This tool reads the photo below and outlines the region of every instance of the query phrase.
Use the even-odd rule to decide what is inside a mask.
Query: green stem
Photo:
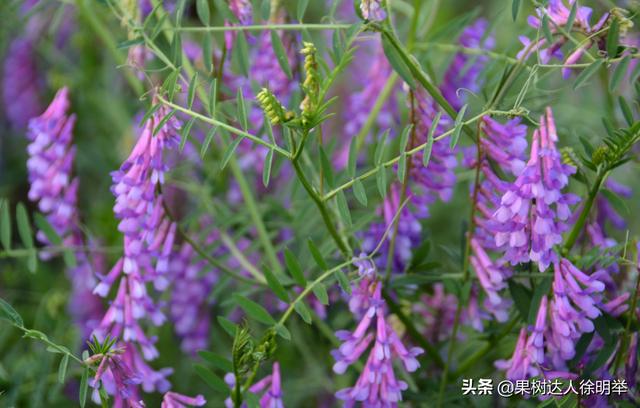
[[[582,209],[581,213],[569,236],[567,240],[564,248],[563,253],[567,254],[571,251],[584,227],[586,221],[592,208],[602,183],[602,177],[598,177],[595,184],[593,188],[588,195],[587,201]]]
[[[367,135],[373,126],[383,105],[387,102],[390,94],[398,78],[398,75],[394,70],[389,76],[382,89],[375,101],[373,106],[367,117],[363,126],[360,130],[357,141],[357,146],[358,150],[361,149],[364,144]]]
[[[236,26],[199,27],[186,27],[174,28],[176,27],[166,28],[170,31],[193,32],[216,32],[239,31],[261,31],[274,29],[283,30],[301,30],[305,29],[310,30],[332,30],[339,29],[346,30],[351,26],[347,24],[274,24],[272,25],[258,25]]]

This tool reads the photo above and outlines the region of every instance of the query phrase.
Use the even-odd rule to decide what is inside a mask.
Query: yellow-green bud
[[[596,166],[602,164],[606,159],[608,155],[608,152],[609,148],[605,146],[601,146],[596,149],[593,154],[592,159],[593,162]]]

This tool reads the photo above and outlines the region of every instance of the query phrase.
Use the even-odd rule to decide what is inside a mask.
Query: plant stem
[[[573,228],[570,235],[567,240],[563,252],[567,254],[571,251],[583,229],[585,223],[597,196],[600,188],[603,181],[601,176],[599,176],[596,181],[591,191],[589,192],[587,200],[576,223]]]
[[[225,26],[199,27],[183,27],[177,28],[173,27],[166,29],[169,31],[194,32],[216,32],[239,31],[261,31],[274,29],[281,30],[301,30],[305,29],[310,30],[333,30],[338,29],[345,30],[349,28],[350,24],[274,24],[270,25]]]
[[[634,291],[634,296],[629,311],[629,315],[626,326],[625,330],[620,347],[620,351],[614,368],[613,375],[617,376],[618,371],[622,356],[626,353],[622,353],[623,348],[625,347],[626,343],[629,333],[632,320],[635,313],[638,296],[638,290],[640,286],[640,269],[636,268],[638,272],[638,274]],[[635,354],[638,352],[635,350],[629,350]]]
[[[357,140],[357,147],[359,151],[364,144],[366,137],[373,126],[383,105],[387,102],[390,94],[398,78],[398,75],[394,70],[389,76],[373,105],[359,133]]]

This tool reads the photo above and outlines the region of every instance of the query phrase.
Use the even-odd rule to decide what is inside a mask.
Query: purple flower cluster
[[[332,354],[336,362],[332,370],[338,374],[343,374],[349,365],[353,364],[368,348],[375,336],[375,341],[368,358],[364,369],[354,387],[343,389],[335,394],[336,398],[345,401],[343,407],[348,408],[353,407],[360,400],[364,406],[374,406],[397,407],[397,402],[402,401],[402,391],[407,389],[408,385],[404,382],[396,379],[391,361],[392,353],[402,360],[407,371],[412,372],[416,371],[420,365],[415,357],[425,352],[420,348],[413,348],[408,351],[386,320],[384,314],[384,301],[381,296],[382,283],[374,279],[364,279],[367,287],[363,292],[373,294],[368,300],[368,308],[354,333],[344,330],[336,332],[336,337],[344,342],[338,350],[333,350]],[[375,332],[365,335],[376,315]]]
[[[461,52],[456,54],[443,79],[441,90],[443,96],[451,105],[454,109],[459,110],[463,104],[464,97],[458,96],[458,90],[463,89],[476,93],[479,91],[481,84],[478,80],[480,74],[490,57],[483,55],[472,57],[465,53]],[[489,25],[487,20],[481,18],[465,28],[460,37],[459,45],[466,48],[489,51],[493,49],[496,43],[494,38],[487,31]]]
[[[279,362],[274,362],[272,374],[265,377],[248,388],[249,391],[255,393],[259,393],[263,390],[266,390],[260,399],[260,407],[267,408],[284,408],[282,400],[283,392],[281,388],[281,379],[279,366]],[[235,386],[235,378],[233,373],[228,373],[223,380],[231,387]],[[227,408],[233,408],[234,406],[232,399],[230,397],[225,400],[225,404]],[[243,408],[247,408],[245,401],[241,406]]]
[[[413,312],[421,317],[420,329],[423,334],[432,344],[436,344],[444,340],[451,338],[457,310],[457,305],[458,301],[456,296],[452,294],[445,294],[445,288],[443,283],[439,282],[433,285],[433,295],[424,294],[420,296],[420,300],[412,305]],[[461,321],[466,320],[466,316],[461,315]]]
[[[604,28],[609,25],[614,17],[624,18],[621,9],[614,9],[610,12],[605,13],[599,21],[592,27],[589,23],[593,9],[588,7],[579,7],[571,31],[579,30],[588,40],[567,57],[562,65],[575,65],[583,55],[587,51],[596,43],[601,51],[606,51],[606,38],[609,32]],[[528,59],[532,52],[538,52],[541,63],[546,65],[554,57],[562,61],[564,58],[561,48],[569,39],[563,35],[550,45],[545,37],[533,42],[526,36],[518,37],[525,47],[516,57]],[[565,29],[571,10],[565,6],[561,0],[551,0],[547,8],[543,7],[536,9],[538,16],[529,16],[527,20],[531,27],[539,29],[544,15],[549,16],[549,27],[552,35],[562,34],[555,25]],[[565,79],[570,77],[572,67],[563,67],[562,74]],[[620,28],[620,38],[624,38],[626,32],[625,23]],[[576,0],[570,0],[569,5],[573,6]]]
[[[203,406],[207,403],[203,395],[199,395],[194,398],[193,397],[189,397],[169,391],[165,395],[161,404],[161,408],[184,408],[184,404],[192,406]]]
[[[253,25],[253,14],[251,2],[248,0],[229,0],[229,6],[231,10],[239,20],[241,26]],[[225,45],[228,51],[232,49],[237,33],[236,31],[225,31]],[[249,34],[247,36],[248,43],[254,44],[256,38]],[[238,26],[238,25],[227,20],[225,20],[225,27],[231,27]]]
[[[546,270],[551,263],[557,264],[559,260],[557,254],[552,250],[553,246],[562,242],[561,233],[568,230],[567,224],[554,219],[567,220],[571,215],[569,205],[576,204],[580,198],[573,194],[563,194],[559,191],[568,184],[568,176],[577,170],[568,164],[562,164],[560,154],[554,145],[558,139],[551,110],[547,107],[546,116],[541,117],[541,129],[534,132],[530,159],[524,169],[515,182],[503,195],[490,227],[496,231],[495,242],[497,246],[508,244],[510,248],[505,254],[504,259],[514,265],[518,263],[533,261],[538,262],[540,271]],[[554,203],[556,207],[556,212],[549,207]]]
[[[19,37],[12,41],[4,60],[4,73],[2,81],[2,103],[6,116],[15,128],[21,128],[27,125],[29,119],[38,115],[41,111],[38,95],[40,91],[41,81],[38,76],[33,42],[32,38],[23,38]]]

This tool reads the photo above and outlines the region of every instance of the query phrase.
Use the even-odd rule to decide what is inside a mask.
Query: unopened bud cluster
[[[570,147],[564,147],[561,151],[562,156],[561,161],[562,164],[566,164],[572,166],[572,167],[577,169],[577,165],[574,159],[576,156],[574,150]]]
[[[593,154],[592,159],[593,163],[597,166],[603,163],[607,159],[609,148],[605,146],[601,146],[596,149]]]
[[[283,123],[287,121],[292,119],[294,113],[288,112],[284,109],[281,103],[277,100],[275,96],[270,90],[266,88],[262,88],[262,90],[257,96],[256,94],[256,99],[260,101],[263,107],[264,111],[269,118],[272,124]]]
[[[302,84],[306,89],[315,96],[317,96],[318,90],[318,85],[315,77],[317,76],[317,64],[315,60],[315,55],[317,51],[313,43],[303,42],[304,47],[301,51],[302,54],[306,54],[304,67],[306,76],[305,82]],[[310,117],[312,114],[313,107],[309,95],[306,95],[300,106],[302,111],[302,124],[307,126]]]

